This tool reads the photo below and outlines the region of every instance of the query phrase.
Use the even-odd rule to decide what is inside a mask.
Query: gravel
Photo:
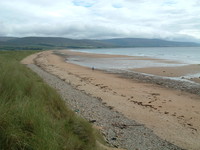
[[[58,91],[62,97],[67,103],[68,106],[79,115],[87,120],[91,123],[99,127],[107,142],[109,144],[114,147],[124,148],[130,150],[181,150],[181,148],[170,143],[160,138],[154,134],[152,130],[149,129],[142,124],[140,124],[133,120],[130,120],[120,113],[115,111],[113,108],[102,103],[102,100],[99,98],[95,98],[83,92],[76,89],[71,85],[67,83],[55,76],[51,74],[46,72],[37,66],[33,64],[29,64],[28,67],[35,72],[47,83]]]

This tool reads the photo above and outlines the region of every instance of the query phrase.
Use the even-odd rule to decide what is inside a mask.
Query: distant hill
[[[84,39],[82,40],[73,39],[57,37],[25,37],[23,38],[16,38],[5,41],[0,41],[0,46],[17,47],[23,47],[25,48],[30,47],[37,48],[35,47],[46,48],[99,48],[108,47],[112,47],[114,46],[108,43],[105,43],[101,41]]]
[[[26,37],[22,38],[8,37],[0,37],[0,49],[7,49],[11,50],[20,49],[37,49],[35,50],[42,49],[52,49],[75,48],[105,48],[126,47],[183,47],[200,46],[200,44],[196,43],[188,42],[181,42],[169,41],[157,39],[153,39],[135,38],[127,38],[109,39],[99,40],[79,39],[73,39],[57,37]]]
[[[104,43],[108,43],[116,46],[123,47],[183,47],[196,46],[200,46],[200,44],[196,43],[188,42],[183,42],[169,41],[158,39],[153,39],[137,38],[119,38],[117,39],[112,39],[100,40],[104,42]]]
[[[0,37],[0,42],[4,41],[3,42],[13,39],[16,39],[16,37]]]

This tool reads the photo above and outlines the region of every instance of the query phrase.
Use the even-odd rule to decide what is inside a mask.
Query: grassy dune
[[[27,150],[59,150],[63,149],[70,150],[96,150],[96,137],[94,131],[89,123],[78,117],[70,110],[66,108],[65,104],[57,93],[40,79],[37,75],[23,65],[21,65],[19,61],[26,56],[35,52],[31,51],[1,51],[0,54],[0,150],[21,150],[19,149]]]

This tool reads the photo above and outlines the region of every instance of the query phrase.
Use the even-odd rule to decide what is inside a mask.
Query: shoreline
[[[174,144],[186,149],[199,149],[200,131],[199,122],[200,114],[200,105],[199,96],[185,92],[162,87],[158,85],[150,83],[140,82],[141,74],[138,74],[138,80],[132,79],[128,79],[133,75],[125,73],[125,78],[119,76],[121,75],[95,70],[93,71],[89,68],[76,65],[65,62],[62,57],[56,55],[51,51],[39,53],[41,54],[35,59],[35,63],[48,72],[57,76],[66,82],[71,84],[77,89],[97,98],[114,110],[121,113],[130,119],[135,120],[153,130],[156,135]],[[152,81],[151,77],[146,79],[147,80]]]
[[[107,144],[113,147],[108,147],[100,143],[96,144],[101,145],[104,150],[131,150],[135,149],[150,150],[160,149],[165,150],[182,150],[181,148],[160,138],[154,134],[151,130],[145,127],[145,125],[141,124],[129,119],[119,112],[115,111],[105,104],[98,98],[91,97],[91,96],[75,88],[70,84],[62,80],[58,77],[51,74],[43,70],[39,67],[33,64],[27,64],[28,67],[35,72],[41,77],[42,77],[44,81],[54,88],[61,94],[62,98],[66,101],[68,106],[77,114],[84,118],[94,125],[92,126],[99,130],[103,134]],[[120,149],[124,147],[126,149]]]
[[[114,70],[117,72],[121,71],[122,72],[133,73],[149,76],[149,77],[154,76],[154,78],[157,78],[170,79],[173,81],[182,82],[186,81],[187,82],[198,84],[200,85],[200,64],[187,64],[181,63],[177,61],[171,60],[167,60],[142,56],[134,56],[120,55],[100,54],[86,53],[68,50],[66,56],[65,51],[59,52],[54,51],[54,54],[61,56],[66,59],[66,62],[76,64],[85,67],[93,67],[100,70],[105,71],[111,72],[115,73]],[[126,66],[120,66],[120,63],[124,64],[123,63],[127,64],[127,61],[129,61],[132,63],[128,64],[132,67]],[[156,64],[165,65],[161,67],[160,66],[156,66]],[[116,67],[112,66],[111,64],[116,65],[118,66]],[[121,62],[118,64],[113,64],[119,62],[117,61]],[[140,65],[144,63],[145,65],[143,66]],[[151,64],[150,66],[147,65]],[[146,65],[149,67],[144,66]],[[87,61],[90,60],[92,61]],[[133,65],[136,64],[138,65]]]
[[[200,71],[200,65],[196,64],[191,64],[193,65],[187,65],[175,67],[152,67],[144,68],[128,69],[124,70],[120,69],[106,69],[108,70],[100,69],[95,69],[106,73],[116,74],[125,78],[136,80],[140,82],[156,84],[167,88],[170,88],[187,92],[194,94],[200,95],[200,75],[199,77],[195,77],[188,79],[188,77],[184,77],[184,75],[191,73],[199,73]],[[179,62],[154,58],[150,58],[142,56],[135,56],[117,55],[97,54],[87,53],[72,51],[67,51],[67,55],[62,51],[53,51],[53,53],[64,58],[66,63],[69,63],[66,57],[71,57],[78,56],[90,58],[127,58],[135,60],[149,60],[157,62],[163,62],[171,64],[171,63],[175,64],[179,64]]]
[[[141,68],[131,69],[131,70],[142,73],[145,73],[157,76],[164,77],[177,78],[180,80],[183,79],[190,81],[192,81],[200,84],[200,64],[189,64],[189,65],[174,67],[157,67]]]
[[[115,70],[111,71],[110,69],[110,71],[106,71],[104,72],[110,73],[117,74],[122,77],[133,80],[137,80],[139,82],[154,84],[159,85],[159,86],[167,88],[172,89],[178,90],[186,92],[193,94],[200,95],[200,84],[191,81],[185,80],[178,80],[171,78],[159,76],[156,76],[148,74],[131,71]],[[197,81],[199,81],[198,78]]]

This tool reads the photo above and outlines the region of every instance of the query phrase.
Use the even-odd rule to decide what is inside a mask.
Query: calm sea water
[[[93,58],[85,56],[76,56],[68,58],[67,59],[69,62],[91,68],[93,67],[98,69],[109,70],[117,69],[118,70],[128,70],[136,68],[158,67],[174,67],[183,66],[191,64],[200,64],[200,47],[160,47],[158,48],[124,48],[102,49],[79,49],[73,50],[71,51],[76,51],[88,53],[103,54],[125,55],[132,56],[143,56],[151,58],[155,58],[167,60],[171,60],[173,62],[169,63],[165,62],[167,61],[160,61],[148,59],[136,60],[129,57],[104,58]],[[200,75],[200,69],[198,74],[188,74],[185,76],[190,77],[199,77]]]
[[[129,56],[144,56],[154,58],[158,58],[162,59],[180,61],[178,62],[189,64],[200,64],[200,47],[158,47],[154,48],[123,48],[97,49],[78,49],[74,51],[77,51],[89,53],[104,54],[128,55]]]
[[[103,58],[93,58],[85,56],[72,56],[67,58],[67,61],[76,64],[83,66],[92,68],[93,67],[98,69],[109,70],[120,70],[131,71],[131,69],[137,68],[158,67],[170,67],[183,66],[193,64],[200,64],[200,47],[161,47],[157,48],[123,48],[101,49],[81,49],[71,50],[74,51],[83,52],[87,53],[104,54],[125,55],[130,56],[145,56],[143,57],[162,59],[171,61],[171,63],[167,63],[167,61],[159,61],[155,59],[143,59],[139,60],[135,59],[131,59],[131,57],[125,57]],[[174,78],[176,77],[169,77],[171,78],[179,80],[185,80],[186,78],[191,79],[189,78],[195,77],[199,78],[200,76],[200,71],[199,69],[199,73],[193,74],[189,74],[182,76],[185,78],[180,77]]]

